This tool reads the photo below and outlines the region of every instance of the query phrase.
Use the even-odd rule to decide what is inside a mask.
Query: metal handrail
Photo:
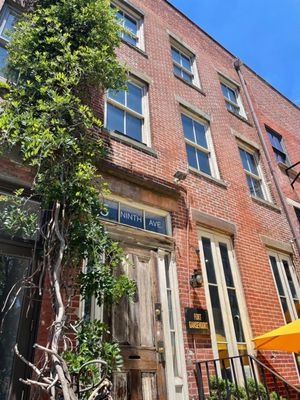
[[[251,377],[254,381],[255,391],[258,400],[262,400],[263,394],[259,385],[262,384],[266,391],[267,400],[271,400],[270,389],[276,393],[278,400],[283,393],[289,400],[296,398],[300,399],[300,389],[294,385],[289,383],[281,376],[255,357],[251,355],[246,354],[237,356],[200,361],[196,363],[196,377],[199,395],[199,400],[204,400],[207,396],[204,390],[208,390],[210,396],[216,390],[215,394],[220,399],[224,398],[224,390],[228,399],[231,397],[233,388],[236,397],[241,400],[240,385],[237,373],[237,368],[240,369],[244,383],[244,387],[248,400],[250,397],[249,382],[245,368],[247,365],[250,369]],[[212,387],[211,379],[213,375],[216,379],[216,387]],[[220,384],[221,378],[218,376],[220,371],[222,372],[223,388]],[[239,360],[239,364],[235,364],[234,360]],[[249,362],[244,363],[245,356]],[[227,369],[225,364],[227,360]],[[211,374],[213,369],[214,375]]]

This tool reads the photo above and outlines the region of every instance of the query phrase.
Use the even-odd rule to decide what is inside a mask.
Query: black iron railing
[[[254,357],[249,354],[240,356],[203,361],[196,363],[196,377],[199,395],[200,400],[212,399],[227,400],[232,399],[243,400],[245,399],[252,400],[256,399],[261,400],[277,400],[288,399],[286,400],[300,399],[300,389],[289,383],[270,368]]]

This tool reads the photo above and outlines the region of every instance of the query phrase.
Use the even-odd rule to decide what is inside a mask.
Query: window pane
[[[196,154],[196,149],[193,147],[187,144],[186,143],[186,148],[188,160],[189,166],[194,167],[192,168],[198,169],[198,166]]]
[[[231,268],[229,260],[228,253],[227,245],[223,243],[219,243],[219,246],[221,254],[222,263],[227,287],[233,287],[235,286],[234,283]]]
[[[123,39],[127,42],[133,45],[134,46],[138,45],[137,44],[137,40],[133,37],[130,35],[126,33],[123,34]]]
[[[237,342],[245,342],[245,339],[242,325],[241,321],[241,317],[237,300],[236,293],[235,289],[228,289],[228,294],[230,305],[235,333]]]
[[[118,91],[109,89],[108,93],[108,97],[124,105],[125,105],[125,91],[123,90]]]
[[[264,195],[262,189],[261,181],[254,178],[252,178],[252,180],[255,192],[255,196],[260,198],[263,199],[264,199]]]
[[[217,283],[216,278],[214,265],[212,255],[211,244],[210,239],[202,237],[202,243],[204,255],[207,278],[209,283],[215,284]]]
[[[9,41],[14,30],[14,27],[16,23],[18,20],[17,15],[9,10],[8,11],[5,15],[6,20],[5,21],[1,34],[1,37],[6,40]]]
[[[194,142],[195,142],[194,132],[193,127],[193,123],[192,119],[183,114],[181,114],[182,121],[184,133],[185,138],[186,138]]]
[[[177,353],[177,348],[176,343],[175,332],[171,332],[171,342],[172,348],[173,360],[174,376],[177,377],[179,375],[178,372]]]
[[[137,22],[133,19],[127,15],[125,15],[125,28],[129,30],[129,31],[135,35],[137,35]]]
[[[291,273],[289,265],[287,261],[286,260],[282,260],[283,265],[286,276],[293,299],[298,299],[298,297],[294,284]]]
[[[182,77],[182,70],[178,67],[175,65],[173,65],[173,68],[174,74],[180,77]]]
[[[171,290],[167,290],[168,307],[169,315],[169,321],[170,329],[173,330],[175,329],[174,322],[173,314],[172,303],[172,294]]]
[[[230,88],[227,88],[228,99],[237,104],[237,100],[235,91]]]
[[[252,172],[253,174],[258,175],[258,173],[254,156],[253,154],[246,152],[245,151],[248,164],[248,171]]]
[[[247,160],[246,153],[243,149],[239,148],[240,156],[242,161],[243,167],[246,170],[248,170],[248,164]]]
[[[247,182],[251,195],[256,196],[255,188],[254,186],[254,182],[252,181],[254,181],[252,177],[248,175],[246,175],[247,181]]]
[[[285,297],[280,297],[281,302],[285,318],[286,322],[287,323],[293,322],[292,321],[292,317],[291,319],[290,310],[289,312],[287,301]]]
[[[192,76],[183,71],[182,72],[182,78],[187,81],[191,83],[192,83]]]
[[[269,257],[269,258],[272,268],[276,283],[278,291],[280,295],[280,296],[284,296],[284,292],[281,280],[278,269],[277,264],[276,258],[272,256]]]
[[[141,210],[121,204],[120,205],[120,222],[127,225],[133,226],[137,228],[144,228],[143,214],[142,210]]]
[[[117,131],[121,133],[125,133],[124,128],[124,111],[121,110],[114,106],[110,104],[107,104],[107,129],[114,131]]]
[[[209,285],[210,296],[211,300],[215,329],[218,341],[226,341],[225,333],[222,315],[222,311],[220,305],[219,295],[217,286]]]
[[[284,153],[284,150],[282,146],[282,137],[273,133],[269,131],[268,132],[269,138],[271,143],[274,148]]]
[[[211,172],[209,162],[209,155],[199,150],[197,150],[197,154],[199,166],[200,171],[201,171],[209,175],[211,175]]]
[[[202,124],[201,124],[194,120],[194,126],[196,138],[196,143],[205,148],[208,149],[208,147],[206,137],[206,127]]]
[[[186,57],[185,55],[181,54],[182,66],[191,72],[192,72],[192,64],[190,58]]]
[[[167,234],[166,223],[166,219],[164,216],[160,216],[152,213],[146,212],[145,215],[146,230],[159,233],[162,234]]]
[[[277,161],[284,163],[286,163],[286,155],[277,150],[273,148],[275,155]]]
[[[0,46],[0,76],[5,77],[6,75],[5,71],[7,62],[8,51],[4,47]]]
[[[13,305],[11,297],[7,306],[13,306],[4,321],[3,331],[0,336],[0,352],[1,356],[0,379],[0,399],[8,399],[8,395],[12,369],[15,356],[14,353],[14,346],[17,339],[17,335],[21,313],[22,302],[25,291],[21,291],[18,295]],[[27,275],[30,265],[30,261],[31,260],[19,257],[0,255],[0,309],[1,310],[10,290],[17,282],[21,280]],[[4,316],[0,311],[0,322]],[[17,286],[12,294],[16,295]]]
[[[142,140],[142,120],[141,120],[138,118],[132,116],[128,113],[126,113],[126,135],[136,140],[141,142]]]
[[[172,55],[172,59],[179,64],[180,64],[180,54],[177,50],[172,47],[171,50]]]
[[[128,83],[127,102],[127,107],[141,114],[142,114],[142,105],[143,89],[131,83]]]
[[[111,220],[118,221],[118,203],[113,201],[107,200],[105,200],[104,205],[106,208],[106,210],[102,210],[100,211],[100,215],[103,219],[104,218]]]
[[[222,92],[224,96],[224,97],[229,98],[228,91],[227,85],[226,87],[222,82],[221,85]]]

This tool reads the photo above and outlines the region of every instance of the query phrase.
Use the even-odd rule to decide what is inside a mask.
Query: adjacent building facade
[[[165,0],[112,0],[119,20],[129,31],[123,35],[123,44],[118,51],[119,58],[129,69],[128,91],[108,91],[104,96],[95,91],[91,99],[94,110],[104,120],[103,136],[109,150],[108,158],[98,167],[111,188],[111,195],[104,199],[108,210],[101,216],[111,236],[120,242],[128,255],[128,273],[137,283],[137,293],[134,303],[124,302],[109,313],[113,336],[122,346],[124,369],[114,375],[115,399],[168,400],[199,399],[195,373],[195,362],[216,359],[227,359],[223,367],[233,373],[227,358],[248,354],[253,355],[281,375],[291,384],[299,385],[300,361],[294,354],[278,352],[256,352],[252,341],[254,337],[300,317],[299,257],[300,245],[300,182],[291,183],[297,175],[297,163],[300,159],[300,109],[291,102]],[[30,182],[31,176],[11,154],[0,159],[0,186],[3,193]],[[12,274],[5,284],[11,283],[16,265],[30,263],[29,244],[8,242],[4,237],[1,241],[0,269]],[[0,368],[0,399],[19,398],[25,388],[14,388],[10,398],[8,393],[16,377],[23,373],[15,362],[12,352],[7,352],[5,365]],[[2,6],[0,26],[0,70],[4,63],[9,29],[20,11],[14,3],[6,3]],[[45,339],[49,320],[47,293],[38,315],[31,315],[40,341]],[[22,315],[23,304],[12,323],[16,332],[28,323],[28,315]],[[92,317],[102,315],[92,301],[88,311]],[[79,315],[85,307],[78,300],[75,312]],[[242,380],[241,371],[236,370],[237,380]],[[8,340],[4,333],[1,345]],[[10,336],[10,343],[17,339]],[[217,371],[223,377],[222,368]]]

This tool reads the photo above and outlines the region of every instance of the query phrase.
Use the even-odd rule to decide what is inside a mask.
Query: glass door
[[[229,362],[228,357],[232,357],[246,355],[248,352],[249,335],[245,336],[248,331],[247,324],[247,313],[237,266],[235,262],[234,257],[231,240],[227,237],[210,233],[202,230],[201,234],[200,247],[201,261],[204,268],[203,273],[204,277],[210,324],[212,344],[215,358],[220,359],[219,372],[222,377],[233,379],[230,361]],[[239,363],[235,361],[237,375],[239,375]],[[242,383],[243,381],[241,376],[237,376],[238,380]],[[246,356],[243,363],[248,362]],[[245,371],[250,371],[248,366]]]

